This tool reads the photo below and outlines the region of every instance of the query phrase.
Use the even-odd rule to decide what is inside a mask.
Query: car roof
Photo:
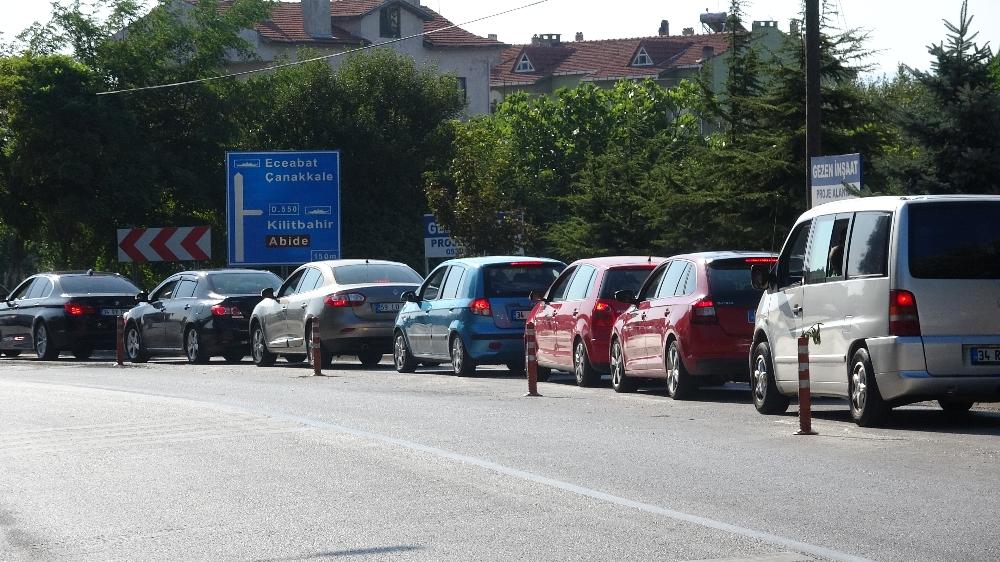
[[[273,273],[265,270],[260,270],[236,268],[228,268],[226,269],[198,270],[190,270],[178,272],[170,275],[169,277],[176,275],[192,275],[201,277],[214,274],[252,273]]]
[[[399,262],[373,259],[342,259],[338,260],[330,260],[311,262],[303,265],[321,265],[332,268],[353,265],[397,265],[409,267],[407,264]]]
[[[56,277],[93,276],[100,276],[121,277],[120,274],[112,272],[101,272],[95,271],[91,272],[84,270],[80,271],[56,271],[39,273],[35,275],[56,276]]]
[[[764,251],[708,251],[674,255],[667,259],[684,259],[697,262],[710,263],[717,260],[746,258],[757,257],[777,257],[776,253]]]
[[[443,262],[448,264],[457,263],[467,265],[473,267],[478,267],[516,262],[522,262],[539,261],[559,265],[565,265],[563,262],[549,258],[534,257],[528,256],[485,256],[483,257],[457,258]]]
[[[605,256],[607,257],[586,258],[575,261],[572,265],[577,265],[586,264],[601,268],[610,268],[619,267],[657,265],[666,260],[666,258],[655,256]]]
[[[990,195],[915,195],[911,196],[888,196],[866,197],[836,201],[817,206],[803,213],[796,222],[800,222],[820,216],[837,213],[846,213],[864,211],[895,211],[903,206],[911,203],[930,202],[979,201],[1000,201],[1000,196]]]

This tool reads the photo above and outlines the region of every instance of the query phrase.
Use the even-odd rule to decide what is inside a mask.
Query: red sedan
[[[638,292],[622,291],[614,295],[617,300],[631,305],[615,322],[611,339],[610,362],[613,389],[620,393],[634,390],[637,379],[666,379],[668,394],[675,399],[686,399],[692,396],[701,384],[719,384],[735,380],[748,380],[747,361],[754,327],[755,313],[762,292],[752,287],[750,269],[753,264],[776,262],[774,254],[739,252],[713,252],[682,255],[669,258],[653,271]]]
[[[662,262],[664,258],[646,257],[608,257],[580,260],[570,265],[554,282],[544,296],[535,295],[537,301],[527,320],[535,325],[539,380],[547,380],[552,369],[574,372],[578,386],[590,386],[597,384],[603,374],[608,372],[609,344],[612,326],[616,318],[629,307],[613,298],[616,293],[623,290],[637,291],[651,271]]]

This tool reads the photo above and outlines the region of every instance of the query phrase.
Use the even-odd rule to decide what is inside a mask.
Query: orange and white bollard
[[[312,348],[311,352],[312,354],[313,372],[314,376],[322,376],[322,358],[323,356],[320,337],[319,330],[314,328],[312,331]]]
[[[540,397],[537,388],[537,368],[536,345],[534,323],[527,323],[525,327],[524,343],[526,363],[526,372],[528,383],[528,393],[524,396],[529,397]]]
[[[798,351],[799,385],[798,397],[799,403],[799,418],[800,428],[796,435],[818,435],[811,427],[811,396],[809,362],[809,335],[804,334],[798,338]]]
[[[124,318],[122,315],[118,315],[116,321],[116,361],[118,366],[124,366]]]

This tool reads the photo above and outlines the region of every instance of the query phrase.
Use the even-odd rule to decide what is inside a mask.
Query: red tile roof
[[[715,56],[727,50],[727,37],[723,33],[705,35],[657,37],[570,42],[564,42],[557,46],[537,45],[513,45],[503,50],[500,64],[492,69],[491,86],[522,84],[533,84],[544,78],[561,75],[582,75],[585,81],[613,80],[621,78],[656,77],[669,70],[698,64],[704,55],[703,47],[712,47]],[[632,66],[633,61],[642,46],[653,61],[653,66]],[[518,73],[515,69],[523,54],[527,54],[534,68],[534,72]]]
[[[424,36],[425,45],[438,48],[461,47],[490,47],[497,48],[507,46],[496,40],[475,35],[459,27],[452,28]],[[432,16],[432,20],[424,22],[424,31],[427,32],[455,25],[450,21],[427,7],[423,9]]]
[[[317,38],[305,33],[300,2],[277,2],[273,7],[270,19],[255,25],[254,29],[265,39],[272,42],[293,43],[364,45],[368,42],[335,25],[331,27],[331,38]]]

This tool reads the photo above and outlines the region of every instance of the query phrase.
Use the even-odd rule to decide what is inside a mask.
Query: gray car
[[[312,342],[315,331],[320,336],[323,367],[329,366],[335,356],[356,355],[365,367],[377,365],[385,354],[391,353],[394,321],[402,305],[401,295],[418,287],[422,279],[413,269],[402,263],[374,260],[334,260],[307,263],[294,271],[276,292],[267,288],[262,293],[263,299],[254,309],[250,323],[251,344],[254,363],[259,366],[272,366],[279,354],[289,362],[312,361]]]

